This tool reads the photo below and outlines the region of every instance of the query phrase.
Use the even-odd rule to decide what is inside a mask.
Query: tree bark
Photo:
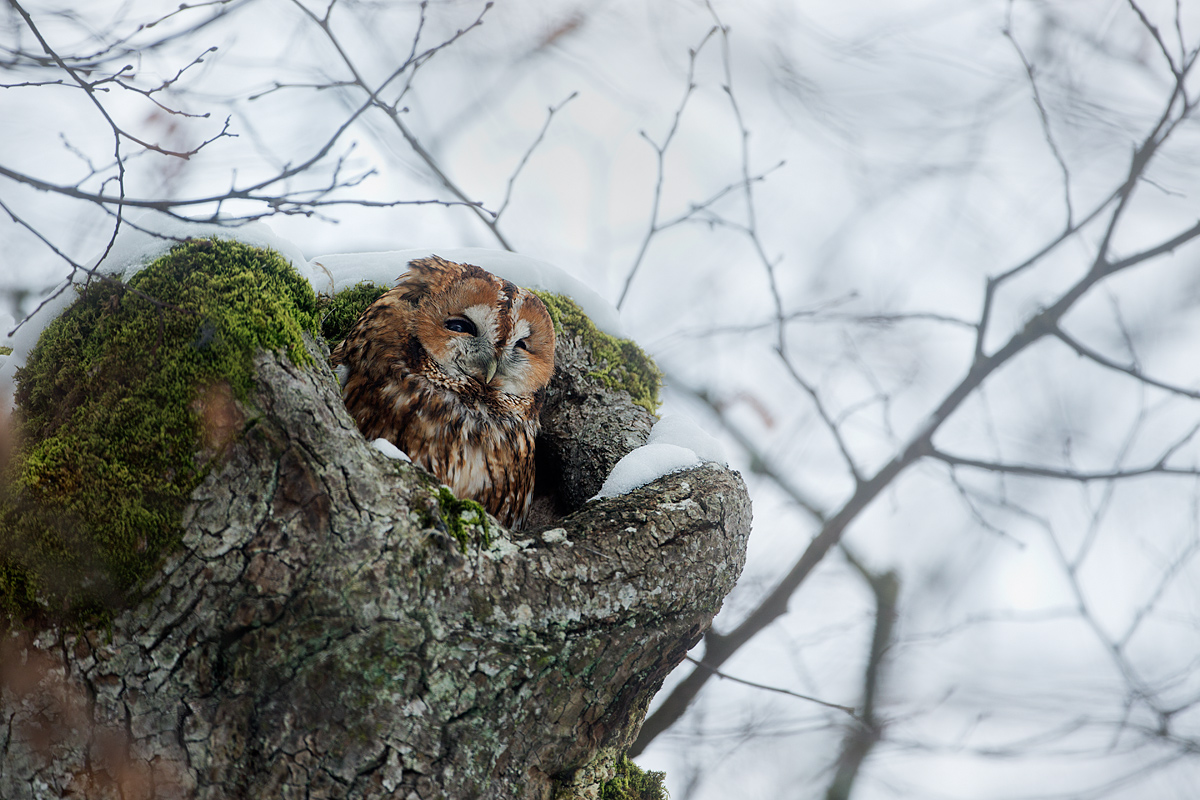
[[[43,629],[13,633],[0,646],[0,796],[118,798],[523,798],[592,797],[637,733],[653,693],[705,630],[741,571],[749,527],[749,500],[739,475],[713,463],[668,476],[626,496],[582,504],[614,460],[645,436],[626,397],[620,408],[580,382],[588,364],[567,358],[547,406],[555,442],[546,446],[567,482],[550,490],[553,508],[577,511],[518,533],[443,501],[436,479],[411,464],[390,460],[368,446],[344,409],[328,370],[298,367],[278,352],[256,356],[257,394],[241,403],[219,388],[203,396],[204,417],[215,421],[203,446],[224,449],[223,460],[195,492],[184,518],[183,543],[147,586],[146,599],[118,615],[108,630]],[[325,364],[322,344],[310,342],[318,363]],[[466,551],[451,531],[466,532]]]

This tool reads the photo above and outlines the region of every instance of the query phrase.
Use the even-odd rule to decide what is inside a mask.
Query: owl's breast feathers
[[[374,380],[361,373],[352,376],[344,389],[344,402],[366,439],[386,438],[449,486],[457,496],[477,500],[508,527],[520,528],[531,504],[535,477],[534,444],[539,429],[538,416],[543,394],[530,398],[513,397],[476,384],[456,393],[435,384],[419,373],[393,374],[390,380]]]

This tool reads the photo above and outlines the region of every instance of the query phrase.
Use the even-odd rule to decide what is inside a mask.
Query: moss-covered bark
[[[569,336],[556,356],[560,373],[547,401],[548,450],[560,469],[542,481],[543,525],[516,533],[447,498],[433,478],[410,464],[388,460],[366,444],[345,412],[318,338],[298,357],[272,344],[251,356],[248,390],[194,396],[186,402],[219,410],[220,448],[201,431],[193,446],[215,460],[194,488],[178,522],[176,543],[143,580],[137,605],[115,614],[102,631],[50,626],[11,632],[0,645],[0,712],[4,726],[0,797],[12,798],[71,796],[139,798],[315,797],[508,798],[596,797],[638,728],[654,691],[708,624],[740,571],[749,523],[749,504],[739,477],[715,464],[667,477],[626,497],[584,504],[603,465],[644,439],[649,413],[594,377],[597,366],[587,348]]]
[[[316,332],[316,298],[309,284],[277,255],[228,241],[202,240],[180,245],[125,284],[114,281],[94,281],[68,311],[50,324],[18,376],[18,448],[0,492],[0,631],[8,620],[47,617],[65,622],[103,622],[157,566],[165,553],[178,546],[182,511],[228,438],[213,424],[235,399],[246,401],[254,389],[253,356],[262,349],[281,349],[299,363],[314,364],[301,335]]]

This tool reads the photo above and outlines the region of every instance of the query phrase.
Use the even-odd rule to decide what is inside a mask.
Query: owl
[[[366,309],[331,356],[342,378],[344,403],[366,439],[386,438],[451,488],[457,496],[478,501],[506,527],[521,528],[532,503],[535,474],[534,449],[545,390],[554,372],[555,332],[548,310],[537,296],[474,265],[454,263],[436,256],[412,261],[396,285]]]

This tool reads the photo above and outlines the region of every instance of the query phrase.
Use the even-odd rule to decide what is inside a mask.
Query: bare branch
[[[509,204],[514,184],[531,156],[542,141],[555,115],[570,101],[577,97],[578,92],[572,92],[569,96],[556,105],[549,107],[546,119],[540,131],[524,154],[508,181],[503,201],[493,216],[497,223],[500,217]]]
[[[1046,478],[1084,483],[1119,480],[1158,474],[1191,477],[1200,476],[1200,468],[1167,466],[1164,462],[1174,450],[1193,437],[1197,430],[1193,430],[1160,459],[1151,465],[1122,469],[1085,471],[1061,467],[1050,467],[1027,464],[1011,464],[970,458],[951,454],[938,450],[931,450],[930,457],[956,467],[968,467],[993,472],[1026,477]]]
[[[1053,135],[1048,114],[1039,89],[1035,74],[1035,70],[1017,41],[1012,31],[1011,25],[1012,3],[1009,2],[1006,24],[1002,32],[1012,45],[1023,65],[1033,94],[1033,98],[1046,142],[1062,174],[1064,201],[1066,212],[1065,228],[1070,229],[1073,224],[1073,211],[1071,195],[1071,180],[1070,171]]]
[[[807,394],[818,414],[834,441],[846,465],[856,484],[862,483],[863,478],[844,438],[841,434],[839,424],[830,416],[825,407],[816,388],[804,380],[787,355],[783,350],[777,349],[777,354],[783,363],[786,370],[796,384]]]
[[[492,2],[488,2],[475,20],[438,45],[408,59],[396,69],[375,89],[370,88],[355,63],[332,30],[328,18],[334,8],[331,3],[325,18],[320,18],[297,0],[293,0],[294,4],[320,28],[353,77],[353,84],[368,94],[368,99],[361,108],[376,107],[385,113],[415,153],[447,189],[464,205],[470,208],[489,229],[503,248],[512,250],[511,246],[501,232],[496,222],[495,215],[483,209],[481,204],[473,200],[452,180],[401,119],[402,110],[383,101],[379,95],[388,85],[411,67],[415,69],[438,52],[456,42],[468,33],[482,25],[483,17],[492,7]]]
[[[1121,190],[1118,188],[1096,205],[1091,212],[1072,226],[1068,226],[1049,242],[1024,261],[997,275],[989,277],[986,283],[979,323],[976,325],[977,331],[974,356],[977,360],[983,356],[985,344],[997,291],[1005,284],[1039,263],[1062,244],[1071,239],[1084,228],[1100,216],[1119,196]]]
[[[125,196],[125,164],[122,156],[121,141],[122,132],[105,108],[96,97],[95,93],[77,71],[67,66],[59,55],[53,50],[28,13],[16,0],[10,0],[10,4],[19,14],[44,50],[62,70],[66,72],[77,84],[87,92],[90,100],[107,122],[113,134],[114,157],[117,169],[117,179],[119,194],[116,220],[113,231],[104,251],[105,256],[111,251],[121,227],[123,201]]]
[[[233,188],[224,193],[191,198],[171,199],[150,199],[128,198],[100,193],[86,192],[75,187],[50,183],[29,175],[17,172],[0,165],[0,175],[42,191],[54,192],[71,198],[103,205],[150,209],[166,213],[182,208],[215,204],[235,200],[242,200],[261,203],[269,207],[265,213],[276,211],[296,213],[322,205],[352,204],[367,207],[394,207],[408,205],[472,206],[477,207],[476,203],[454,200],[427,199],[417,200],[373,201],[351,199],[305,200],[301,195],[308,194],[325,195],[342,184],[284,194],[271,194],[262,190],[304,171],[308,167],[293,167],[271,178],[245,188]],[[252,217],[231,217],[230,220],[248,220]],[[307,166],[314,164],[322,157],[314,157]],[[188,218],[172,214],[181,220]]]
[[[1157,27],[1151,22],[1135,0],[1128,0],[1128,4],[1137,16],[1142,24],[1151,35],[1177,81],[1182,80],[1182,70],[1176,63]],[[1177,26],[1179,23],[1179,17],[1177,12],[1176,17]]]
[[[96,51],[63,56],[63,60],[82,73],[98,71],[106,64],[116,61],[124,61],[134,56],[143,56],[161,49],[179,39],[193,36],[215,23],[224,19],[242,8],[257,2],[257,0],[210,0],[202,3],[181,3],[173,10],[151,22],[138,24],[127,35],[113,36],[111,30],[101,33],[92,29],[90,23],[83,24],[94,41],[100,42],[102,46]],[[217,9],[203,19],[164,35],[156,39],[132,41],[143,33],[180,14],[208,8]],[[3,65],[13,68],[27,66],[58,68],[51,58],[34,53],[15,51],[9,51],[13,56],[11,62]],[[73,19],[73,14],[63,11],[58,16]]]
[[[826,800],[849,800],[853,785],[864,762],[883,734],[883,724],[876,712],[879,685],[882,678],[886,654],[891,647],[900,586],[898,576],[894,571],[878,574],[871,571],[843,544],[842,553],[871,589],[876,608],[872,639],[865,667],[862,707],[855,724],[847,732],[834,776],[826,795]]]
[[[1081,343],[1058,326],[1054,332],[1055,336],[1079,355],[1088,359],[1108,369],[1126,374],[1148,385],[1192,399],[1200,399],[1200,390],[1187,389],[1183,387],[1172,385],[1145,375],[1137,365],[1122,365],[1110,359]]]
[[[1157,585],[1150,597],[1136,609],[1125,631],[1113,642],[1116,649],[1124,651],[1128,646],[1130,641],[1178,577],[1184,574],[1185,569],[1200,551],[1200,540],[1193,539],[1184,551],[1174,558],[1162,573]]]
[[[802,322],[814,325],[833,324],[848,324],[872,328],[892,328],[901,324],[918,322],[942,324],[971,331],[976,331],[977,323],[947,314],[920,311],[887,313],[883,312],[866,312],[834,311],[829,309],[843,306],[857,298],[857,293],[852,293],[823,302],[815,307],[791,311],[784,315],[783,322],[787,324]],[[720,325],[711,325],[681,330],[670,335],[691,339],[731,335],[742,335],[777,328],[778,320],[774,318],[755,323]]]
[[[69,75],[88,95],[92,103],[100,112],[114,134],[116,151],[114,155],[117,161],[121,163],[120,141],[122,137],[148,150],[169,156],[187,159],[199,151],[199,147],[190,151],[175,151],[147,141],[131,133],[117,124],[96,96],[99,87],[110,80],[119,83],[125,88],[132,88],[119,81],[119,75],[99,81],[88,81],[84,79],[79,70],[66,64],[44,37],[32,18],[17,0],[9,0],[12,5],[24,19],[26,25],[35,36],[43,48],[59,67]],[[123,164],[117,167],[121,172],[121,179],[123,188]],[[148,97],[158,89],[147,92],[139,92]],[[192,64],[202,62],[202,56],[196,59]],[[155,101],[164,110],[170,110]],[[223,131],[217,138],[227,134]],[[168,81],[164,86],[169,85],[172,81]]]
[[[782,688],[759,683],[735,677],[722,672],[690,656],[685,656],[685,659],[698,667],[705,669],[718,678],[740,684],[793,697],[843,712],[855,719],[859,719],[856,710],[850,707],[829,702],[813,697]]]
[[[639,134],[655,150],[657,171],[648,228],[626,278],[616,304],[617,309],[622,308],[632,283],[646,254],[651,242],[661,229],[658,221],[660,213],[663,186],[665,179],[665,156],[678,131],[683,114],[696,87],[694,80],[697,56],[717,32],[718,28],[714,27],[709,29],[696,47],[690,49],[684,93],[675,110],[672,122],[661,143],[654,142],[644,130]]]
[[[1100,266],[1105,274],[1111,274],[1137,265],[1157,257],[1174,251],[1181,246],[1190,242],[1200,236],[1200,221],[1197,224],[1183,231],[1170,239],[1137,254]]]
[[[209,117],[210,113],[196,114],[190,114],[177,109],[173,109],[158,101],[153,95],[160,93],[169,88],[179,81],[187,70],[204,62],[204,56],[218,51],[217,47],[212,45],[188,64],[178,70],[174,76],[162,82],[159,86],[148,89],[141,89],[125,81],[120,80],[120,73],[112,78],[113,82],[117,83],[123,88],[143,95],[162,110],[169,114],[183,117],[204,119]],[[205,142],[182,157],[186,158],[198,152],[218,136]],[[229,121],[227,117],[225,128],[220,135],[227,135]]]
[[[696,222],[710,226],[717,225],[731,228],[748,235],[754,230],[746,225],[734,222],[723,217],[708,212],[722,199],[737,190],[745,188],[746,179],[740,179],[722,188],[704,200],[690,205],[688,209],[675,217],[658,225],[655,230],[656,234],[687,222]],[[768,176],[783,167],[786,162],[781,161],[770,168],[749,178],[750,182],[756,183],[765,181]]]
[[[778,334],[778,345],[781,352],[785,351],[786,345],[782,320],[784,312],[782,299],[774,270],[779,259],[773,260],[768,257],[758,232],[757,215],[753,193],[753,182],[750,177],[749,132],[734,92],[729,37],[729,28],[722,23],[710,0],[705,0],[705,5],[721,32],[722,59],[725,81],[723,89],[727,97],[740,133],[742,185],[744,191],[748,236],[768,279],[777,319],[780,320]]]

